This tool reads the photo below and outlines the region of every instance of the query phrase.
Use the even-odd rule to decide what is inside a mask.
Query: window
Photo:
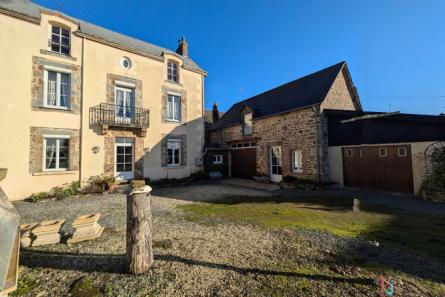
[[[346,152],[346,156],[348,157],[352,157],[353,155],[353,150],[351,149],[347,149]]]
[[[44,136],[44,171],[59,171],[68,170],[69,166],[69,136]]]
[[[69,108],[70,95],[71,91],[70,82],[70,74],[68,73],[58,72],[50,70],[45,70],[44,75],[44,106],[49,107],[53,107],[65,109]]]
[[[405,147],[398,147],[398,157],[406,157],[407,155],[407,151]]]
[[[127,57],[123,57],[121,60],[121,66],[125,69],[127,70],[131,68],[132,64],[130,59]]]
[[[222,164],[223,162],[223,156],[221,155],[214,155],[213,158],[213,164]]]
[[[173,61],[168,61],[167,66],[167,78],[169,81],[178,82],[179,82],[178,63],[177,63]]]
[[[57,26],[52,26],[52,29],[50,43],[51,51],[67,55],[71,54],[70,53],[70,31],[67,29]]]
[[[176,95],[170,95],[169,93],[168,97],[167,112],[167,120],[180,122],[181,120],[181,97]]]
[[[181,161],[181,141],[179,140],[168,140],[167,145],[168,158],[167,163],[168,166],[179,166]]]
[[[252,113],[248,113],[243,115],[243,123],[244,123],[243,127],[243,131],[244,135],[248,135],[252,134]]]
[[[387,152],[386,148],[379,148],[378,153],[379,151],[379,157],[387,157]]]
[[[302,172],[303,170],[302,153],[302,151],[300,150],[296,150],[292,152],[293,167],[293,171],[296,172]]]

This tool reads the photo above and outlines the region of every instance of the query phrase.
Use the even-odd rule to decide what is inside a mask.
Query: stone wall
[[[115,137],[124,137],[133,138],[134,150],[134,174],[135,178],[143,178],[144,174],[144,138],[136,137],[132,131],[127,130],[123,129],[117,130],[110,130],[104,138],[104,151],[105,155],[104,160],[104,174],[112,176],[115,172]]]
[[[48,111],[53,110],[59,112],[68,112],[63,110],[44,107],[44,76],[45,66],[50,66],[65,69],[70,71],[70,78],[71,80],[70,85],[71,89],[70,100],[68,111],[76,114],[80,114],[81,81],[81,73],[80,66],[66,63],[58,62],[39,57],[33,56],[32,59],[32,70],[31,93],[32,102],[31,103],[32,110],[46,110]]]
[[[52,128],[40,127],[30,127],[30,144],[29,167],[29,173],[33,174],[43,172],[43,143],[44,135],[70,135],[69,144],[69,171],[75,171],[79,170],[79,147],[80,143],[79,130],[75,129]]]
[[[346,68],[344,67],[334,82],[324,100],[321,106],[321,110],[326,109],[354,110],[361,109],[360,104],[358,101],[358,97],[356,98],[355,92],[355,88],[352,83],[348,78],[348,74]]]

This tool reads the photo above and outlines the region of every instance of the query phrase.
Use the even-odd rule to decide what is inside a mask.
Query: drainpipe
[[[317,176],[319,182],[321,182],[321,174],[320,169],[321,169],[320,144],[320,135],[321,133],[320,128],[321,126],[320,119],[321,121],[320,114],[317,109],[317,106],[313,106],[313,110],[315,114],[316,122],[316,150],[317,166]]]
[[[82,146],[83,140],[83,124],[84,112],[83,108],[84,88],[84,65],[85,61],[84,57],[85,49],[85,37],[82,37],[82,43],[81,64],[81,77],[80,108],[80,118],[79,139],[79,181],[81,185],[82,183],[82,178],[83,180],[82,171],[82,154],[83,150]]]

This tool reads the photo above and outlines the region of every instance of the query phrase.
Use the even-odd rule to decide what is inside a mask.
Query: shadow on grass
[[[90,254],[68,253],[37,250],[22,250],[20,257],[20,264],[32,268],[49,268],[63,270],[72,270],[88,272],[125,273],[125,255],[119,254]],[[171,255],[154,255],[155,261],[160,261],[182,263],[191,266],[197,266],[220,270],[233,271],[243,275],[260,275],[281,276],[303,278],[314,280],[344,283],[351,283],[365,285],[374,285],[374,280],[370,278],[347,278],[324,275],[310,274],[288,271],[264,270],[266,269],[238,267],[233,265],[207,262],[198,260],[187,259],[179,256]]]

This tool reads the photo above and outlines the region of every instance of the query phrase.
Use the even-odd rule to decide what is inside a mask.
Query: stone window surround
[[[180,124],[186,124],[187,122],[187,91],[183,90],[180,90],[164,86],[163,85],[162,90],[162,96],[161,101],[162,109],[161,119],[163,123]],[[167,114],[168,96],[169,94],[173,95],[180,96],[181,106],[181,119],[180,121],[170,120],[167,119]]]
[[[162,134],[161,147],[161,167],[170,168],[170,169],[179,168],[186,166],[187,166],[187,136],[185,135],[173,134]],[[168,140],[179,140],[181,143],[181,148],[180,165],[178,166],[169,166],[168,163],[168,155],[167,146]]]
[[[135,79],[114,74],[110,73],[107,73],[106,80],[106,103],[115,104],[115,87],[120,85],[119,83],[127,85],[131,85],[134,90],[135,102],[135,108],[141,108],[143,107],[142,84],[142,80]]]
[[[57,174],[66,172],[79,171],[79,150],[80,136],[78,129],[53,128],[41,127],[30,127],[30,145],[29,168],[29,173],[34,175],[45,174]],[[68,170],[60,171],[49,171],[45,170],[43,161],[44,159],[44,136],[48,135],[55,138],[56,136],[65,137],[69,136],[70,140],[69,145],[69,166]]]
[[[31,108],[35,111],[48,111],[67,112],[76,114],[80,114],[81,79],[81,73],[80,66],[66,63],[53,61],[42,57],[32,56],[32,71],[31,94]],[[70,72],[70,101],[68,109],[62,109],[55,107],[45,106],[44,90],[45,86],[44,75],[46,68],[60,69],[63,72]]]

